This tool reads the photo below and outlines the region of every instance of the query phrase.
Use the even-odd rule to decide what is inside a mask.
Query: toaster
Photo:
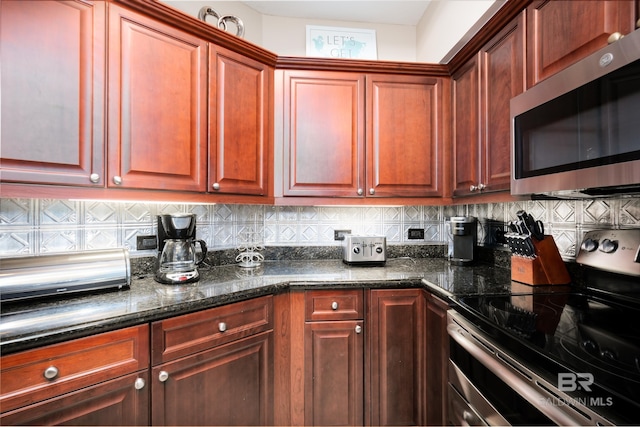
[[[349,234],[344,237],[342,248],[343,248],[343,262],[350,265],[383,265],[386,261],[386,237],[382,236],[362,236]]]

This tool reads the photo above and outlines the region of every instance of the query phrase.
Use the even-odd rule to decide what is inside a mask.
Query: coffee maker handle
[[[196,240],[196,243],[199,243],[201,250],[201,252],[200,259],[196,260],[196,265],[200,265],[205,259],[208,251],[205,241],[201,240]]]

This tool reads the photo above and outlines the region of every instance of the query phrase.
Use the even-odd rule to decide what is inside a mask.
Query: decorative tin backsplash
[[[24,199],[6,198],[0,199],[0,256],[28,255],[118,247],[128,247],[133,254],[148,255],[149,251],[136,251],[136,236],[156,234],[156,215],[161,213],[190,212],[197,214],[197,234],[212,250],[234,248],[237,243],[236,238],[243,231],[250,230],[261,233],[267,246],[325,246],[338,244],[333,238],[333,229],[350,229],[353,233],[385,235],[389,245],[430,244],[447,244],[447,218],[456,215],[472,215],[479,219],[478,239],[481,246],[496,246],[495,231],[504,228],[506,222],[515,218],[518,210],[523,209],[544,222],[547,234],[552,234],[564,258],[570,260],[575,258],[577,245],[585,231],[601,228],[640,228],[640,197],[627,198],[576,200],[553,200],[444,206],[360,207],[302,207],[216,204],[210,205],[83,201],[52,199]],[[421,228],[425,230],[425,240],[407,240],[408,228]]]

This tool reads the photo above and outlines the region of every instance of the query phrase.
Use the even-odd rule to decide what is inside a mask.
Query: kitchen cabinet
[[[465,196],[488,192],[505,191],[510,189],[510,156],[511,142],[510,119],[510,99],[525,91],[524,67],[524,13],[520,15],[506,26],[453,75],[454,141],[453,169],[454,181],[453,190],[454,196]]]
[[[111,2],[109,6],[108,58],[108,187],[205,192],[206,185],[207,133],[207,42],[187,32]]]
[[[303,340],[301,348],[292,346],[292,351],[301,351],[303,354],[292,354],[292,390],[304,389],[304,401],[293,396],[292,424],[319,425],[425,425],[429,404],[426,399],[426,365],[428,361],[426,351],[426,301],[423,289],[410,289],[352,289],[310,290],[291,294],[294,301],[304,295],[302,305],[294,304],[303,315],[292,313],[291,321],[304,320],[304,329],[295,333],[296,327],[292,325],[291,343]],[[298,383],[297,376],[300,371],[304,372],[303,381]]]
[[[2,425],[42,424],[46,425],[63,424],[94,425],[149,425],[149,395],[148,378],[149,356],[149,325],[142,325],[3,356],[1,362],[0,404],[2,411],[0,418]]]
[[[448,374],[449,340],[447,329],[447,312],[449,305],[443,300],[432,294],[428,293],[427,298],[426,321],[427,328],[426,335],[428,345],[426,350],[427,370],[427,398],[428,404],[426,417],[428,425],[447,425],[447,406]]]
[[[0,1],[0,49],[2,53],[0,76],[2,98],[1,111],[2,144],[0,167],[3,182],[84,186],[104,186],[104,131],[105,47],[104,43],[105,21],[105,3],[101,1],[42,2],[44,1]]]
[[[368,197],[429,197],[442,195],[441,169],[442,161],[442,79],[415,75],[371,74],[367,73],[306,70],[283,70],[282,75],[282,145],[282,196],[341,197],[359,198]]]
[[[307,291],[305,297],[305,305],[306,319],[304,332],[305,372],[304,394],[305,398],[304,411],[305,425],[315,425],[352,426],[363,425],[364,417],[364,336],[363,332],[364,322],[364,306],[363,289],[357,290],[327,291]]]
[[[550,1],[534,1],[527,9],[527,86],[530,87],[607,45],[610,35],[617,32],[624,35],[633,30],[637,19],[636,2],[630,0],[612,1],[570,0]]]
[[[426,400],[427,366],[430,362],[427,357],[426,324],[426,297],[423,289],[371,289],[369,294],[366,324],[368,328],[369,346],[368,353],[370,381],[367,400],[370,404],[368,410],[370,418],[367,425],[426,425],[427,415],[430,409],[430,402]]]
[[[209,63],[209,106],[210,140],[208,166],[209,170],[208,191],[218,193],[264,195],[268,192],[269,173],[272,169],[269,164],[269,150],[271,146],[271,112],[273,80],[273,68],[254,60],[226,49],[211,44]]]
[[[152,411],[152,425],[273,425],[273,296],[265,296],[152,323]]]

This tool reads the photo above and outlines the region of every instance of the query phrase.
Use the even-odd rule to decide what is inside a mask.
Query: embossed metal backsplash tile
[[[48,253],[116,247],[127,247],[135,254],[136,236],[157,234],[156,215],[164,213],[190,212],[197,215],[197,236],[205,241],[212,250],[234,248],[238,245],[237,236],[245,231],[257,232],[268,246],[335,246],[333,229],[348,229],[357,234],[385,235],[389,244],[446,244],[448,240],[448,218],[452,216],[469,215],[478,217],[478,236],[480,245],[491,247],[500,246],[496,232],[505,230],[507,222],[516,218],[517,210],[524,209],[545,224],[547,234],[552,234],[565,260],[574,259],[576,254],[576,242],[580,242],[586,231],[601,228],[640,228],[640,197],[612,199],[527,201],[447,206],[428,206],[308,207],[217,204],[213,205],[86,201],[50,199],[0,199],[0,256]],[[407,240],[409,228],[425,229],[425,240]]]

